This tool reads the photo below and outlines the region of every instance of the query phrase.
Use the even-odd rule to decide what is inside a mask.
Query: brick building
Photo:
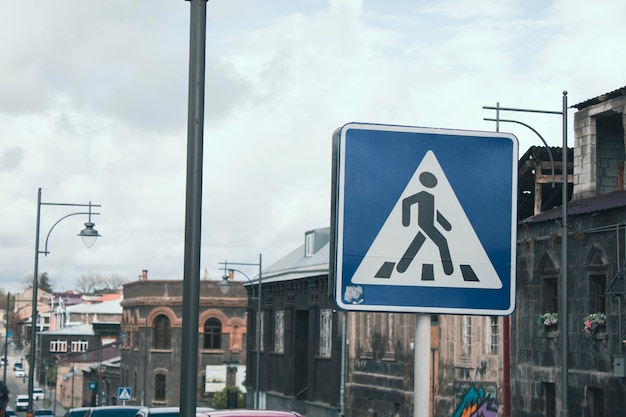
[[[183,287],[183,280],[149,280],[145,270],[141,279],[124,285],[123,313],[121,326],[124,334],[122,347],[120,381],[123,387],[131,387],[132,404],[152,406],[179,406],[180,388]],[[221,370],[223,387],[227,374],[227,363],[246,364],[246,292],[241,282],[234,282],[228,294],[221,293],[216,281],[202,280],[200,284],[200,314],[199,318],[197,402],[206,405],[208,395],[206,370]],[[238,372],[246,372],[243,366]]]

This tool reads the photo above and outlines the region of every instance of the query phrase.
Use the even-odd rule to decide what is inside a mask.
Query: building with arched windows
[[[179,406],[179,396],[181,360],[183,280],[149,280],[145,271],[138,281],[125,284],[121,327],[123,332],[121,352],[120,386],[131,388],[131,403],[149,406]],[[216,281],[202,280],[200,284],[200,311],[198,325],[198,405],[202,404],[212,392],[219,390],[225,386],[227,375],[233,363],[243,364],[237,369],[240,374],[245,374],[246,353],[243,348],[246,338],[246,308],[248,303],[246,292],[241,282],[235,282],[227,295],[221,292]]]

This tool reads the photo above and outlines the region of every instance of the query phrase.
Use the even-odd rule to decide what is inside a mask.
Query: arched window
[[[221,338],[222,328],[220,320],[216,318],[210,318],[204,322],[204,338],[203,349],[221,349]]]
[[[162,374],[157,374],[155,377],[155,401],[166,401],[166,375]]]
[[[171,333],[170,322],[167,316],[163,315],[159,315],[155,320],[154,335],[154,349],[171,349]]]

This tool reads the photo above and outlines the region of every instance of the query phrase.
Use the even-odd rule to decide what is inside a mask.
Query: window
[[[162,374],[157,374],[155,377],[155,401],[162,401],[162,402],[166,400],[166,375]]]
[[[204,340],[203,349],[221,349],[221,338],[222,328],[220,320],[216,318],[210,318],[204,322]]]
[[[490,354],[499,354],[499,321],[498,317],[494,316],[485,317],[485,353]]]
[[[468,356],[471,354],[472,332],[472,320],[470,316],[463,316],[462,321],[462,353],[464,356]]]
[[[310,232],[305,235],[305,257],[312,257],[315,253],[314,240],[315,236],[314,232]]]
[[[263,351],[263,346],[264,330],[263,332],[264,326],[264,312],[261,312],[259,318],[259,332],[260,334],[258,339],[257,339],[260,344],[260,346],[257,345],[256,348],[261,351]]]
[[[86,352],[88,348],[88,342],[86,341],[72,341],[71,344],[71,351],[74,352]]]
[[[556,417],[556,391],[554,383],[543,383],[544,393],[544,417]]]
[[[138,376],[137,371],[134,371],[133,376],[133,386],[132,393],[135,393],[135,396],[137,396],[139,392],[138,389]]]
[[[55,341],[50,341],[50,352],[67,352],[67,341],[57,340]]]
[[[558,312],[558,282],[556,278],[546,278],[544,281],[545,292],[546,298],[546,312],[554,312],[554,313]]]
[[[154,335],[154,349],[171,349],[171,333],[170,322],[167,316],[163,315],[159,315],[155,320]]]
[[[320,312],[320,350],[319,355],[322,357],[331,357],[332,325],[332,309],[321,309]]]
[[[591,300],[591,312],[593,313],[597,312],[606,313],[606,279],[604,275],[595,275],[591,277],[591,289],[590,294]]]
[[[603,406],[604,402],[603,397],[603,389],[597,388],[587,387],[588,401],[587,400],[588,407],[588,411],[587,415],[590,417],[604,417],[604,410]]]
[[[274,346],[274,351],[278,353],[284,353],[284,310],[276,311],[275,316],[275,333],[274,337],[275,341]]]

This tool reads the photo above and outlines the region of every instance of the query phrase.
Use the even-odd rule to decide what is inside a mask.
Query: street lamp
[[[69,217],[77,215],[88,215],[88,222],[85,223],[85,228],[78,234],[82,239],[84,244],[89,248],[94,244],[96,240],[100,235],[94,228],[94,224],[91,219],[92,215],[99,215],[99,213],[92,212],[92,207],[101,207],[90,202],[86,204],[60,203],[54,203],[42,202],[41,196],[43,191],[39,187],[38,191],[36,224],[35,247],[34,272],[33,278],[32,297],[31,341],[29,360],[29,368],[28,389],[29,403],[27,413],[29,417],[33,415],[33,392],[35,360],[36,352],[36,334],[35,327],[38,314],[37,310],[38,296],[38,274],[39,254],[49,255],[48,242],[50,235],[53,230],[60,222]],[[41,207],[42,205],[51,206],[78,207],[88,207],[88,212],[76,212],[68,214],[62,217],[55,222],[50,229],[46,237],[44,251],[40,251],[40,239]]]
[[[568,212],[567,208],[568,196],[568,171],[567,164],[568,160],[567,139],[567,91],[563,91],[562,98],[562,111],[557,111],[511,108],[504,108],[499,106],[495,107],[483,106],[483,109],[496,110],[496,119],[485,118],[485,120],[496,122],[496,130],[499,131],[499,122],[510,122],[522,125],[536,133],[546,146],[550,150],[542,136],[532,127],[519,121],[500,118],[500,111],[508,111],[558,115],[562,117],[562,210],[561,233],[561,277],[559,289],[559,326],[563,325],[563,337],[560,343],[561,363],[561,390],[560,394],[561,406],[560,417],[569,417],[568,403],[569,367],[568,355],[569,351],[568,318],[568,275],[567,271],[568,265],[567,249],[568,231]],[[549,154],[552,165],[552,177],[554,185],[554,164],[551,153]],[[505,414],[510,410],[510,406],[505,405]],[[505,394],[505,404],[509,399],[509,395]],[[507,316],[504,323],[509,323]]]
[[[226,294],[232,285],[229,279],[229,271],[238,272],[245,276],[249,283],[254,284],[248,275],[241,271],[236,269],[230,268],[229,265],[246,266],[258,266],[259,270],[258,277],[258,288],[256,300],[257,301],[256,318],[256,358],[255,391],[254,408],[259,410],[260,394],[260,363],[261,341],[261,311],[262,267],[262,255],[259,254],[259,263],[229,263],[227,262],[219,263],[224,265],[224,275],[221,281],[217,284],[223,294]]]

